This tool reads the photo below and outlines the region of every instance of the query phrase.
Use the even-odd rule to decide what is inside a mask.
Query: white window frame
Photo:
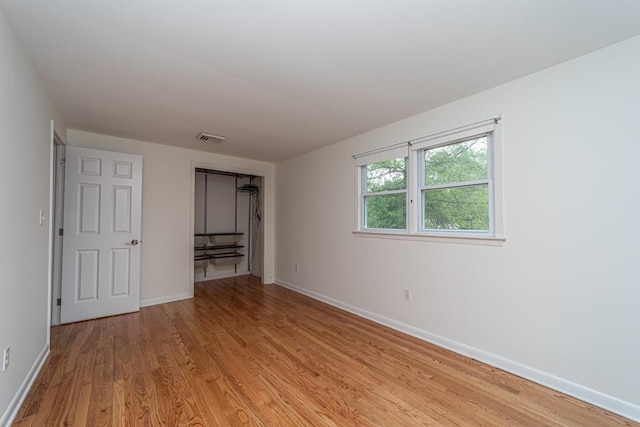
[[[417,150],[417,164],[418,186],[417,190],[418,210],[419,213],[417,233],[452,235],[487,236],[494,236],[494,214],[493,201],[494,199],[492,158],[493,150],[493,132],[485,132],[460,139],[456,139],[449,142],[441,143],[425,146]],[[487,185],[488,191],[489,230],[450,230],[428,229],[423,226],[425,210],[423,192],[427,190],[455,188],[474,186],[475,185]],[[424,181],[425,177],[425,152],[431,149],[447,146],[481,137],[487,137],[487,178],[477,180],[461,182],[452,182],[447,184],[431,185],[425,185]]]
[[[416,240],[453,243],[489,245],[502,245],[505,240],[503,217],[502,147],[501,117],[490,119],[423,137],[405,143],[379,149],[354,156],[356,163],[356,179],[357,203],[354,235],[364,237]],[[424,186],[424,150],[467,140],[475,136],[479,136],[488,134],[488,178],[477,182],[487,182],[489,189],[489,214],[490,222],[489,231],[457,230],[441,230],[423,229],[422,190],[432,186]],[[409,145],[407,164],[407,230],[381,230],[364,228],[364,185],[366,185],[366,165],[374,162],[402,157],[392,150]],[[452,186],[442,186],[447,189]]]

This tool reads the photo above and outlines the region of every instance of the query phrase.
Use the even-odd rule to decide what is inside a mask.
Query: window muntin
[[[407,158],[395,158],[371,163],[361,167],[362,179],[362,228],[376,230],[407,230]]]
[[[442,145],[427,147],[418,151],[421,173],[421,179],[419,188],[421,203],[421,217],[418,231],[425,232],[431,231],[456,233],[467,232],[487,234],[492,233],[491,202],[492,198],[490,160],[491,133],[475,136]]]

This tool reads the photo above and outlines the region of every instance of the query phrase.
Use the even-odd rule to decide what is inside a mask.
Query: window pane
[[[399,194],[380,195],[366,196],[364,200],[365,223],[364,227],[370,229],[406,229],[406,193],[397,193]]]
[[[398,190],[406,189],[406,158],[398,158],[374,163],[367,165],[366,192],[376,192]]]
[[[489,231],[489,200],[487,183],[478,185],[440,189],[423,190],[424,219],[423,224],[424,229],[449,230],[466,230]]]
[[[487,147],[487,135],[483,137],[431,149],[424,150],[425,170],[425,186],[461,182],[471,181],[488,178]]]

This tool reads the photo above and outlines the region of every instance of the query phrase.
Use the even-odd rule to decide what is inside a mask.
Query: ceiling
[[[55,0],[0,0],[0,8],[16,33],[67,124],[71,128],[273,162],[280,161],[341,140],[495,86],[636,35],[640,34],[640,0],[289,0]],[[196,138],[201,131],[226,136],[224,143],[207,145]]]

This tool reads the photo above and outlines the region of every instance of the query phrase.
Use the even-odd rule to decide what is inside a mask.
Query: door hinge
[[[60,165],[62,166],[66,166],[66,158],[65,160],[64,158],[60,160]]]
[[[60,228],[59,231],[59,236],[63,236],[63,228]]]
[[[58,298],[56,302],[57,307],[58,306],[61,306],[61,298]]]

